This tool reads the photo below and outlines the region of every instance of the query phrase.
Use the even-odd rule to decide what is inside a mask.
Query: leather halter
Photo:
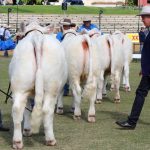
[[[40,30],[34,29],[29,31],[24,35],[24,37],[28,35],[29,33],[33,31],[37,31],[41,33],[42,34],[43,34]]]
[[[65,36],[69,33],[70,33],[76,36],[76,34],[72,32],[68,32],[64,34],[62,38],[62,40],[63,40]]]
[[[97,34],[99,35],[99,33],[94,33],[88,36],[90,37],[90,38]]]

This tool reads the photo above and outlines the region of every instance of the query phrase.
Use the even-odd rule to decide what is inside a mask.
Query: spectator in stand
[[[10,39],[12,35],[11,35],[9,30],[10,28],[11,27],[5,24],[3,25],[1,25],[0,32],[0,38],[2,42],[9,39],[9,37]],[[8,52],[6,49],[4,52],[4,56],[7,57],[8,57]]]
[[[145,32],[145,28],[143,27],[142,26],[139,33],[139,37],[140,47],[140,54],[142,51],[143,45],[146,37]]]
[[[6,5],[6,0],[0,0],[0,5]]]
[[[91,23],[91,19],[85,18],[83,19],[83,23],[81,27],[80,26],[78,30],[77,31],[77,32],[81,32],[85,30],[89,31],[95,28],[98,29],[98,27],[94,24]]]

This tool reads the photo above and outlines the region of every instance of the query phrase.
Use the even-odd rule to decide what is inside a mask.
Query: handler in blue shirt
[[[57,33],[56,37],[61,43],[64,37],[63,32],[65,30],[67,30],[72,29],[70,28],[76,26],[76,24],[71,22],[71,20],[67,18],[64,19],[64,20],[60,22],[61,26],[61,31]],[[67,96],[69,93],[69,85],[67,82],[64,87],[64,96]]]
[[[133,129],[135,128],[141,112],[144,104],[145,98],[147,96],[148,92],[150,89],[150,31],[149,31],[144,42],[144,43],[141,56],[141,73],[140,73],[142,76],[140,83],[136,91],[136,95],[132,108],[131,112],[127,120],[125,121],[117,121],[116,124],[125,129]],[[143,7],[141,13],[138,15],[141,16],[143,22],[146,27],[146,28],[150,28],[150,6],[148,5]]]
[[[56,37],[61,43],[63,39],[63,32],[64,30],[68,30],[72,27],[76,26],[76,24],[71,22],[71,20],[67,18],[64,19],[64,20],[60,22],[61,26],[61,31],[57,33]]]
[[[98,27],[94,24],[91,23],[91,19],[86,18],[84,19],[83,20],[83,25],[80,27],[79,28],[77,31],[77,32],[81,32],[86,29],[88,31],[89,31],[95,28],[98,29]]]

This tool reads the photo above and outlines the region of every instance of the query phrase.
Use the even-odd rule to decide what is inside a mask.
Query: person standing
[[[116,121],[116,124],[125,129],[135,129],[136,126],[144,104],[145,98],[147,96],[148,92],[150,89],[150,31],[149,31],[146,36],[143,47],[141,57],[141,70],[140,74],[142,75],[140,83],[136,91],[136,95],[135,98],[130,115],[129,115],[127,120],[123,121]],[[150,6],[148,5],[143,7],[141,13],[138,15],[141,16],[143,22],[146,28],[150,29]]]
[[[5,7],[6,3],[6,0],[0,0],[0,5],[4,5]]]
[[[64,19],[64,20],[60,22],[61,26],[61,31],[57,33],[56,37],[61,43],[64,37],[64,33],[63,32],[70,29],[75,26],[76,26],[76,24],[71,22],[71,20],[67,18]],[[64,94],[62,95],[67,96],[68,96],[69,92],[69,85],[67,82],[64,87]]]
[[[143,46],[146,36],[145,31],[144,33],[145,29],[144,27],[141,27],[139,34],[140,48],[140,54],[142,52]]]
[[[66,18],[64,20],[60,22],[61,27],[60,31],[61,29],[61,31],[57,33],[56,38],[61,42],[63,39],[63,32],[67,30],[71,29],[72,25],[74,25],[74,23],[71,23],[71,20]]]
[[[3,42],[9,39],[9,37],[10,39],[12,35],[11,34],[9,30],[10,26],[9,26],[5,24],[2,26],[1,25],[0,32],[0,36],[1,42]],[[6,49],[4,52],[4,56],[7,57],[8,57],[8,52]]]
[[[3,38],[4,31],[5,29],[3,25],[0,25],[0,40],[3,40],[4,36]]]

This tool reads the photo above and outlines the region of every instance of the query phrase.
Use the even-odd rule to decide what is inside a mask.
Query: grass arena
[[[96,104],[96,123],[88,123],[87,118],[87,114],[89,106],[89,101],[83,99],[81,103],[81,108],[82,112],[81,119],[77,121],[73,119],[73,114],[69,112],[72,100],[71,94],[64,97],[64,114],[60,115],[54,114],[54,130],[55,136],[57,140],[57,146],[51,147],[45,146],[44,133],[43,126],[41,126],[39,134],[35,134],[30,137],[23,137],[24,145],[24,150],[79,150],[150,150],[150,145],[149,141],[150,137],[150,127],[149,129],[150,124],[149,115],[150,95],[147,96],[145,103],[144,108],[141,114],[140,119],[137,126],[135,130],[123,130],[119,128],[115,123],[116,120],[121,119],[125,119],[130,112],[134,98],[136,89],[139,83],[140,79],[139,73],[140,71],[140,61],[133,61],[130,65],[130,78],[131,92],[127,92],[121,87],[120,89],[121,101],[120,105],[113,102],[114,93],[108,90],[107,97],[102,100],[104,101],[100,104]],[[6,105],[4,101],[6,96],[2,93],[0,93],[0,109],[2,110],[3,118],[3,124],[11,129],[9,132],[0,132],[0,150],[10,150],[12,145],[13,127],[13,123],[11,115],[11,109],[12,103],[10,98]],[[3,57],[3,52],[0,52],[0,87],[3,91],[7,91],[9,83],[8,72],[8,68],[12,55],[13,51],[9,51],[9,57],[7,58]]]
[[[149,94],[145,103],[149,103],[145,105],[143,110],[138,124],[135,130],[121,130],[116,126],[115,121],[121,118],[126,118],[131,109],[134,98],[136,88],[140,79],[138,74],[140,69],[140,63],[133,61],[130,66],[130,74],[131,92],[126,93],[122,88],[120,89],[121,95],[121,103],[116,105],[113,101],[113,92],[108,91],[108,95],[107,98],[104,98],[102,104],[96,104],[96,123],[88,123],[86,114],[88,110],[89,102],[83,99],[81,105],[82,113],[81,120],[77,121],[73,120],[73,114],[69,112],[72,98],[71,96],[64,97],[64,109],[65,111],[63,115],[59,115],[55,114],[54,119],[54,130],[57,141],[57,145],[53,147],[48,147],[44,145],[44,137],[43,126],[41,126],[40,134],[36,134],[31,137],[24,137],[24,150],[49,150],[47,149],[55,150],[100,150],[98,149],[107,150],[121,150],[119,149],[128,150],[142,150],[148,150],[150,146],[149,140],[150,138],[149,132],[150,132],[149,124],[150,126],[149,116],[149,112],[150,98]],[[11,108],[12,104],[10,99],[6,105],[4,102],[6,96],[0,93],[0,104],[3,114],[4,125],[9,127],[12,129],[8,132],[0,132],[0,150],[10,150],[12,144],[13,124],[11,116]],[[0,88],[5,91],[7,91],[9,81],[8,76],[8,67],[11,57],[5,58],[1,56],[0,59],[0,70],[1,68],[0,77]]]

